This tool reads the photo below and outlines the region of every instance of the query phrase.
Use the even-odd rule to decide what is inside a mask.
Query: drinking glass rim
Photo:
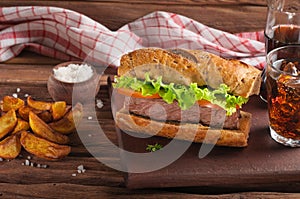
[[[274,67],[274,65],[270,63],[270,59],[268,57],[272,55],[270,54],[275,54],[273,53],[284,49],[293,48],[299,48],[299,52],[300,50],[300,44],[296,44],[294,45],[288,45],[276,48],[275,48],[268,53],[267,54],[266,58],[267,64],[267,65],[271,65],[272,69],[273,69],[277,72],[281,73],[285,75],[290,75],[288,76],[296,77],[300,78],[300,76],[298,75],[294,75],[284,71],[277,69],[279,68]],[[299,59],[300,61],[300,58]]]
[[[294,8],[294,5],[293,4],[288,4],[290,5],[286,7],[285,7],[284,3],[283,5],[272,4],[274,3],[269,0],[267,1],[267,5],[268,9],[270,9],[274,11],[281,12],[279,13],[284,13],[288,15],[293,14],[291,15],[296,15],[300,14],[300,9],[292,10],[289,10],[289,8],[293,8],[292,9]],[[293,6],[291,7],[290,7],[291,5]]]

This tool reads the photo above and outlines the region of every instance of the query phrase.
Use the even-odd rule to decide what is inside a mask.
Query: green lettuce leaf
[[[201,88],[195,83],[190,84],[190,86],[177,85],[173,83],[167,84],[163,83],[161,77],[152,80],[146,72],[145,76],[145,80],[140,80],[135,77],[121,76],[123,77],[115,77],[115,83],[113,84],[114,88],[124,88],[131,89],[138,92],[141,92],[143,96],[150,96],[154,94],[158,93],[163,100],[170,104],[175,100],[177,101],[181,109],[184,110],[188,109],[192,106],[199,100],[206,100],[221,107],[226,110],[227,115],[230,115],[236,112],[236,106],[240,107],[248,101],[248,98],[244,98],[240,96],[235,96],[229,93],[229,88],[226,84],[222,84],[216,89],[210,89],[206,87]]]

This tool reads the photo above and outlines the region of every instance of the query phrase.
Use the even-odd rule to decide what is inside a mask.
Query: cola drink
[[[268,105],[269,120],[270,124],[271,134],[273,138],[275,134],[275,140],[280,142],[287,145],[291,145],[290,142],[296,140],[292,146],[298,146],[300,143],[300,55],[299,58],[278,59],[272,63],[272,66],[268,66],[267,77],[266,81]],[[290,57],[288,52],[278,55],[278,53],[276,56]],[[300,51],[300,45],[298,49]],[[294,56],[294,54],[290,56]],[[277,135],[279,135],[279,139]]]
[[[300,44],[300,27],[292,24],[288,25],[279,25],[272,28],[273,29],[272,31],[273,35],[267,35],[265,32],[266,51],[267,53],[274,49],[275,48],[282,47],[280,46],[293,45]]]
[[[265,32],[265,41],[266,53],[268,53],[272,50],[276,48],[288,45],[296,45],[300,44],[300,26],[292,25],[280,25],[273,27],[272,34],[274,35],[267,35]],[[263,71],[262,78],[263,78],[263,82],[261,86],[261,89],[260,94],[262,98],[262,99],[266,100],[267,98],[266,87],[265,82],[266,80],[265,71]]]

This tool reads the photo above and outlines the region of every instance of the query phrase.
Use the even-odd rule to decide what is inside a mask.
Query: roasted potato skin
[[[58,101],[53,103],[51,109],[53,120],[56,120],[54,121],[61,119],[66,113],[68,109],[67,110],[67,105],[65,101]]]
[[[55,122],[49,123],[49,126],[55,131],[65,135],[69,134],[75,131],[77,125],[79,124],[83,114],[83,106],[79,103],[77,103],[73,108],[73,109],[66,114],[63,118]]]
[[[51,160],[58,160],[67,156],[71,151],[71,147],[67,145],[69,142],[69,138],[66,134],[72,133],[82,118],[83,112],[83,106],[79,103],[74,107],[67,105],[65,101],[50,102],[42,101],[38,101],[31,98],[31,96],[27,97],[27,100],[24,100],[10,96],[5,96],[0,102],[0,158],[9,159],[14,159],[20,154],[22,147],[28,152],[40,158]],[[53,125],[63,132],[62,133],[55,130],[50,127],[50,124],[55,124]]]
[[[42,138],[38,137],[31,133],[26,131],[22,131],[21,133],[21,137],[20,141],[25,150],[32,154],[36,155],[38,157],[50,160],[57,160],[66,157],[71,151],[71,147],[66,145],[61,145],[54,143]]]
[[[6,159],[12,159],[16,158],[19,154],[21,150],[21,144],[18,136],[16,135],[10,135],[0,142],[0,157]]]
[[[35,134],[50,141],[54,142],[58,144],[66,144],[69,142],[69,138],[66,136],[56,132],[49,127],[48,125],[33,112],[30,112],[29,115],[29,124],[31,128],[31,129],[34,133]]]
[[[17,119],[17,123],[14,129],[11,133],[12,135],[18,133],[19,131],[26,130],[24,131],[29,130],[30,127],[28,122],[22,119],[18,118]]]
[[[13,130],[17,123],[17,118],[15,110],[12,109],[7,112],[7,113],[0,117],[0,139],[2,139],[4,137]]]
[[[11,96],[4,96],[3,98],[2,109],[5,113],[6,112],[12,109],[14,110],[18,110],[20,107],[24,106],[25,102],[22,99],[13,97]]]
[[[27,102],[28,106],[29,106],[35,109],[43,111],[50,111],[52,106],[52,102],[38,101],[31,98],[33,97],[29,96],[27,98]]]

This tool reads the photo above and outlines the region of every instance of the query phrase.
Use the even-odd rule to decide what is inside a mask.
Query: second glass
[[[285,145],[293,147],[300,147],[300,45],[289,45],[272,50],[267,55],[267,79],[266,84],[267,90],[268,108],[271,137],[278,142]]]
[[[279,47],[289,45],[295,45],[300,44],[300,0],[268,0],[268,8],[266,24],[264,34],[265,32],[265,42],[266,54],[272,50]],[[266,101],[266,92],[265,83],[266,79],[265,72],[265,68],[262,74],[263,79],[261,87],[261,98]]]

